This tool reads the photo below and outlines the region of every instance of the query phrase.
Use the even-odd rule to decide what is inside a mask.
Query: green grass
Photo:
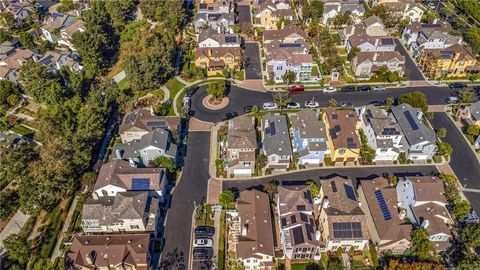
[[[170,93],[170,97],[173,99],[175,96],[185,85],[179,81],[175,78],[173,78],[169,80],[165,85],[166,88],[169,89]]]
[[[294,270],[306,270],[308,265],[308,263],[303,263],[301,264],[291,264],[291,269]]]
[[[34,131],[21,125],[16,124],[11,128],[11,132],[12,131],[19,134],[23,136],[29,137],[33,137]]]
[[[124,79],[118,83],[118,87],[120,90],[124,90],[129,88],[130,86],[130,82],[129,80],[125,78],[126,79]]]
[[[212,212],[211,211],[211,205],[207,204],[204,208],[201,207],[197,209],[195,216],[195,225],[198,226],[214,226],[214,220],[210,218]],[[206,209],[206,213],[202,212],[205,210],[203,209]]]
[[[225,240],[226,234],[225,213],[222,209],[220,224],[219,240],[218,247],[218,269],[225,269]]]

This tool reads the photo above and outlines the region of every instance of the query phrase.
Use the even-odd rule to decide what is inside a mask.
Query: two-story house
[[[390,10],[392,16],[394,16],[399,19],[406,19],[411,22],[420,22],[422,17],[424,13],[424,9],[419,4],[415,3],[415,0],[389,0],[382,3],[389,12]]]
[[[61,68],[65,66],[69,68],[74,72],[80,72],[83,68],[80,61],[78,57],[67,50],[55,50],[53,51],[47,51],[43,57],[38,60],[38,62],[46,66],[50,72],[58,72]]]
[[[404,29],[402,33],[402,39],[412,55],[416,56],[420,55],[423,49],[444,49],[451,46],[455,44],[460,44],[462,41],[462,37],[449,34],[452,30],[451,26],[447,23],[436,23],[428,24],[417,22],[413,22]]]
[[[357,116],[355,111],[349,110],[338,110],[332,107],[325,108],[324,121],[326,125],[328,147],[329,151],[329,156],[332,162],[341,163],[345,162],[350,163],[357,162],[358,160],[361,147],[361,143],[359,139],[358,129],[360,128],[360,121],[357,121]]]
[[[469,47],[456,43],[446,48],[440,49],[424,49],[420,56],[419,61],[424,71],[432,76],[439,77],[443,76],[452,77],[464,77],[471,73],[476,73],[480,72],[480,68],[476,58],[472,51]]]
[[[384,52],[358,52],[352,62],[352,70],[356,76],[365,77],[370,77],[378,73],[384,66],[388,72],[396,72],[400,76],[404,75],[405,68],[405,64],[406,60],[404,56],[397,51],[388,51]]]
[[[82,210],[82,228],[85,233],[89,234],[102,233],[100,234],[113,233],[122,233],[155,232],[157,227],[157,221],[159,214],[159,199],[149,196],[148,192],[137,191],[133,192],[120,192],[114,197],[104,197],[97,199],[88,199],[85,203]]]
[[[402,144],[403,146],[403,152],[405,152],[407,158],[413,161],[418,160],[426,160],[431,159],[437,150],[436,139],[436,135],[434,131],[427,128],[422,120],[423,113],[420,109],[411,107],[409,104],[401,104],[391,109],[391,114],[402,130],[404,137]]]
[[[205,48],[226,47],[240,47],[241,40],[240,36],[233,34],[221,34],[210,28],[203,31],[197,35],[197,46],[200,48]]]
[[[11,14],[13,16],[14,20],[10,27],[21,27],[25,24],[29,22],[33,21],[32,17],[35,13],[35,7],[32,1],[2,1],[2,5],[0,8],[5,8],[1,11]]]
[[[254,123],[255,119],[247,115],[242,115],[244,116],[237,117],[228,121],[228,130],[227,139],[225,147],[227,152],[226,159],[227,175],[233,175],[236,177],[249,177],[254,173],[255,167],[256,152],[258,148],[258,146],[255,125]]]
[[[336,177],[321,180],[320,187],[320,198],[323,198],[319,219],[321,238],[320,242],[323,250],[335,252],[340,248],[347,252],[352,247],[356,250],[361,251],[368,247],[368,243],[370,236],[366,220],[366,216],[362,210],[356,196],[354,187],[350,179],[346,179],[336,176]]]
[[[267,114],[262,119],[261,131],[262,137],[262,152],[267,158],[267,168],[273,171],[286,171],[290,164],[292,155],[292,151],[288,129],[286,116],[282,115]]]
[[[256,190],[245,190],[240,193],[236,203],[238,221],[236,224],[237,228],[234,242],[236,259],[241,262],[246,269],[272,269],[273,265],[273,259],[275,256],[274,250],[273,231],[269,197],[266,193]]]
[[[56,43],[60,36],[61,30],[66,27],[69,26],[75,22],[75,17],[67,14],[59,13],[54,13],[49,17],[47,18],[45,22],[41,27],[42,34],[41,38],[44,40],[47,40],[52,43]]]
[[[307,36],[304,30],[299,26],[293,23],[292,23],[282,29],[276,30],[268,30],[264,31],[263,36],[263,44],[267,44],[274,41],[279,41],[282,43],[297,43],[298,40],[302,40],[306,41]]]
[[[308,109],[304,109],[296,113],[290,115],[291,125],[292,148],[294,152],[298,153],[298,163],[302,165],[316,164],[317,165],[324,162],[324,156],[328,150],[327,145],[326,127],[324,122],[321,121],[319,112]]]
[[[149,191],[150,195],[157,197],[162,201],[165,193],[165,186],[168,181],[165,170],[161,168],[137,168],[133,166],[128,162],[123,160],[115,160],[103,164],[99,172],[93,193],[94,198],[110,197],[117,196],[117,193],[129,191]]]
[[[453,222],[446,208],[447,202],[446,198],[444,194],[445,192],[442,180],[435,176],[410,176],[399,180],[396,187],[398,206],[402,212],[403,211],[410,222],[425,229],[429,235],[429,239],[437,251],[444,251],[450,246],[451,232],[451,226]]]
[[[362,3],[352,3],[332,2],[328,3],[328,1],[325,5],[323,14],[322,21],[324,25],[330,24],[333,19],[340,14],[344,13],[349,12],[351,17],[354,24],[359,24],[365,12],[365,9]]]
[[[290,260],[295,261],[310,261],[319,259],[319,252],[320,244],[317,237],[314,213],[315,209],[311,192],[309,187],[295,187],[287,188],[279,186],[278,189],[276,214],[279,222],[281,247],[285,256]]]
[[[8,80],[15,83],[18,83],[20,78],[20,69],[22,65],[26,62],[30,60],[37,61],[38,59],[31,50],[27,49],[18,49],[12,53],[7,56],[0,61],[0,79]]]
[[[267,0],[260,4],[254,7],[255,12],[253,16],[254,22],[254,26],[268,30],[278,30],[279,28],[277,24],[280,19],[285,19],[291,21],[294,19],[294,12],[290,5],[289,1],[281,0]]]
[[[467,125],[473,125],[480,126],[480,102],[476,101],[478,102],[474,103],[469,106],[467,106],[459,108],[456,115]]]
[[[233,13],[225,13],[220,12],[216,13],[199,13],[195,14],[193,23],[194,23],[195,32],[199,33],[208,28],[213,29],[219,33],[228,34],[233,34],[233,26],[235,21],[235,17]]]
[[[406,220],[405,212],[400,210],[397,205],[397,195],[396,188],[389,183],[388,180],[382,177],[360,181],[359,192],[359,199],[367,203],[360,206],[367,215],[367,221],[369,228],[373,228],[376,230],[370,230],[371,241],[377,245],[379,253],[384,253],[391,252],[397,255],[402,255],[411,245],[411,235],[412,225]]]
[[[177,146],[173,141],[170,132],[167,130],[159,128],[149,132],[142,136],[141,139],[136,139],[129,142],[113,145],[111,159],[119,159],[128,160],[132,164],[139,167],[148,166],[159,156],[164,156],[172,159],[177,163]]]
[[[152,131],[156,129],[164,129],[169,130],[172,134],[176,134],[178,135],[182,133],[181,126],[181,120],[179,117],[163,116],[157,116],[153,114],[152,110],[143,108],[140,108],[126,114],[123,119],[119,127],[119,132],[121,139],[123,143],[130,142],[134,140],[140,140],[143,136]]]
[[[359,49],[360,52],[391,52],[395,51],[396,45],[394,41],[394,38],[390,37],[375,37],[367,35],[364,31],[360,31],[354,34],[348,38],[346,45],[347,52],[350,52],[351,49],[355,47]]]
[[[151,257],[150,234],[121,234],[117,235],[75,235],[72,242],[70,249],[66,254],[67,260],[70,263],[77,269],[85,270],[92,269],[113,269],[118,270],[122,269],[141,270],[145,270],[149,269]]]
[[[72,42],[73,36],[74,33],[87,31],[86,30],[85,23],[83,20],[77,19],[72,24],[67,26],[60,29],[60,37],[57,41],[58,44],[62,46],[67,47],[72,51],[76,51],[76,50]]]
[[[194,54],[195,52],[195,65],[200,68],[207,69],[207,75],[212,76],[222,73],[224,69],[235,70],[239,70],[242,66],[242,53],[241,48],[237,47],[216,47],[214,48],[196,48]]]
[[[403,150],[403,133],[400,125],[396,122],[383,110],[377,107],[371,106],[363,107],[358,109],[359,118],[361,122],[361,127],[368,141],[370,147],[372,147],[375,151],[375,161],[392,161],[397,160],[399,155]]]

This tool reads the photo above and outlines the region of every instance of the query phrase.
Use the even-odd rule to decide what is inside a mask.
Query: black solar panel
[[[225,38],[225,42],[228,43],[236,43],[237,41],[237,37],[235,36],[226,36]]]
[[[406,118],[412,129],[413,130],[418,130],[419,128],[415,120],[411,114],[410,111],[404,111],[404,114]]]
[[[392,217],[389,210],[382,193],[380,190],[376,190],[378,191],[375,191],[375,196],[383,215],[384,219],[384,220],[388,220],[392,219]]]
[[[400,131],[399,133],[395,128],[384,128],[382,132],[382,135],[400,135]]]
[[[356,198],[355,193],[353,187],[350,186],[346,184],[344,184],[345,194],[346,192],[347,197],[351,200],[356,201]]]
[[[296,224],[296,216],[292,215],[291,218],[291,224]]]
[[[302,222],[308,222],[308,218],[306,214],[302,213],[300,213],[300,217]]]
[[[293,228],[292,231],[294,239],[294,241],[295,245],[299,244],[304,243],[304,237],[302,229],[302,227],[295,227],[297,228]]]
[[[333,223],[333,229],[334,237],[337,238],[361,238],[362,236],[361,224],[358,222],[340,222],[338,223]]]
[[[298,205],[296,206],[297,210],[298,211],[304,211],[306,209],[305,205]]]
[[[276,133],[275,126],[275,122],[270,122],[270,132],[266,132],[269,133],[270,133],[271,136],[274,136]]]
[[[347,139],[347,144],[348,148],[356,148],[357,146],[354,140],[352,140],[354,139],[350,137],[348,138]]]
[[[386,38],[382,39],[382,44],[387,45],[393,45],[394,43],[393,39],[389,38]]]
[[[50,65],[52,62],[53,56],[51,55],[48,56],[40,60],[41,63],[45,65]]]
[[[337,192],[337,190],[336,183],[333,181],[331,181],[331,187],[333,192]]]
[[[306,224],[306,231],[308,240],[312,241],[310,240],[312,240],[312,235],[315,233],[312,225],[310,224]]]
[[[149,127],[153,129],[164,128],[166,127],[166,122],[164,121],[149,121],[145,124]]]
[[[132,190],[149,190],[150,186],[150,179],[146,178],[133,178],[132,181]]]
[[[279,45],[281,49],[282,48],[297,48],[301,47],[301,44],[297,43],[283,43]]]

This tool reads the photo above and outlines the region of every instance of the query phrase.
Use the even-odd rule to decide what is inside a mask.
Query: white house
[[[371,77],[374,73],[378,73],[384,66],[389,72],[396,72],[400,76],[404,75],[405,66],[406,58],[397,51],[388,51],[386,52],[358,52],[352,62],[352,69],[356,76],[365,77]]]
[[[232,34],[220,34],[214,30],[210,28],[208,28],[197,35],[197,45],[199,48],[203,48],[226,47],[240,47],[241,40],[240,36]]]
[[[322,23],[326,25],[334,18],[338,15],[342,13],[349,12],[354,24],[359,24],[365,12],[363,4],[357,3],[344,3],[334,2],[332,3],[326,3],[324,8],[324,12],[322,18]]]
[[[66,27],[74,23],[76,17],[61,13],[53,13],[50,17],[46,19],[45,23],[41,27],[42,34],[41,38],[44,40],[47,40],[52,43],[56,43],[60,36],[61,30]]]
[[[446,23],[441,23],[425,24],[418,22],[413,22],[404,29],[402,33],[402,39],[409,50],[413,55],[418,55],[424,49],[443,49],[455,44],[459,44],[463,41],[461,36],[453,36],[448,33],[453,29]]]
[[[357,47],[360,52],[391,52],[395,51],[396,45],[394,41],[394,38],[390,37],[374,37],[370,36],[363,32],[363,33],[354,34],[348,38],[346,48],[349,53],[352,48]]]

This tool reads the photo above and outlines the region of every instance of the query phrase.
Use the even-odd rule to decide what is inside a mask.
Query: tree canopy
[[[415,108],[420,108],[425,113],[428,109],[428,103],[426,95],[421,92],[417,91],[406,93],[405,93],[401,95],[398,99],[398,104],[401,104],[406,103],[410,105]]]
[[[431,253],[433,253],[433,247],[432,243],[428,238],[429,234],[428,233],[425,229],[421,228],[417,228],[413,230],[412,229],[411,236],[412,246],[410,247],[409,252],[411,255],[417,257],[418,260],[423,261],[429,260],[431,257]]]

